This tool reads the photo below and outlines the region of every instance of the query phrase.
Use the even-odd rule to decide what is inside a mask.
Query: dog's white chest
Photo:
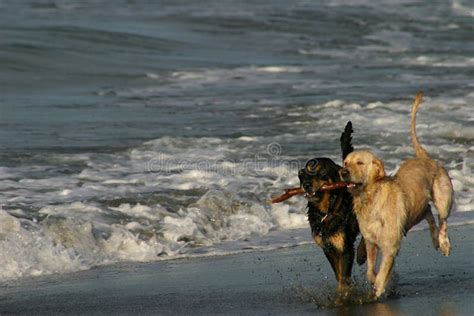
[[[380,233],[382,235],[385,224],[384,219],[371,212],[357,214],[358,221],[361,232],[365,239],[373,243],[374,243],[379,239]]]
[[[383,234],[385,224],[384,226],[383,220],[373,220],[369,221],[364,221],[363,227],[360,227],[362,235],[364,236],[364,238],[373,243],[376,243],[377,240],[380,240],[380,235]]]

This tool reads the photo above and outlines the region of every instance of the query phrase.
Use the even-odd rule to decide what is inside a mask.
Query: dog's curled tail
[[[342,153],[342,157],[344,161],[347,155],[353,151],[354,149],[351,142],[352,138],[351,136],[353,132],[352,125],[351,121],[348,121],[342,134],[341,133],[340,141]]]
[[[413,103],[411,113],[411,138],[413,146],[415,150],[416,157],[421,158],[429,158],[429,154],[427,152],[421,145],[418,141],[416,131],[416,116],[418,108],[422,102],[423,92],[419,91],[421,92],[418,92]]]

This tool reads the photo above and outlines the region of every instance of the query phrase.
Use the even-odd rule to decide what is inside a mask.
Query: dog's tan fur
[[[343,177],[358,185],[350,190],[353,195],[354,210],[357,216],[361,233],[365,239],[368,259],[367,278],[374,286],[376,296],[380,297],[384,292],[392,270],[395,257],[399,250],[402,237],[411,228],[425,218],[429,223],[433,244],[444,256],[448,256],[450,251],[450,244],[447,231],[447,221],[452,204],[453,188],[447,172],[440,163],[433,160],[418,142],[416,134],[416,113],[423,95],[419,92],[413,104],[411,115],[411,135],[416,157],[405,161],[394,177],[386,176],[382,161],[369,151],[355,151],[348,155],[344,162],[345,167],[342,172]],[[439,233],[429,204],[431,200],[439,213]],[[379,273],[375,273],[376,260],[379,250],[382,252]]]

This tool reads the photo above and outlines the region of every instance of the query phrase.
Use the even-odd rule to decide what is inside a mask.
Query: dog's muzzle
[[[362,184],[360,183],[356,183],[351,181],[351,176],[349,170],[345,168],[342,168],[339,172],[340,175],[344,182],[345,181],[350,183],[347,186],[347,188],[348,192],[354,195],[355,195],[359,194],[362,188]]]
[[[305,183],[304,184],[303,182],[302,187],[306,193],[312,193],[312,184],[308,182]]]

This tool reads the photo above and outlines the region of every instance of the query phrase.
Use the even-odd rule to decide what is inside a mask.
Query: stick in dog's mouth
[[[325,184],[319,189],[322,191],[330,191],[342,188],[348,187],[353,184],[349,182],[336,182],[332,183]]]
[[[349,182],[347,186],[347,188],[348,192],[352,195],[358,195],[361,191],[363,187],[363,184],[361,183]]]
[[[295,188],[285,189],[285,193],[272,199],[268,201],[270,204],[279,203],[284,201],[296,195],[301,195],[305,194],[309,196],[309,197],[313,196],[318,192],[307,193],[303,188],[297,187],[299,188]],[[331,183],[325,184],[320,187],[318,191],[330,191],[338,189],[345,188],[355,187],[359,185],[359,184],[348,182],[335,182]]]
[[[285,189],[285,193],[270,200],[267,202],[271,204],[278,203],[282,202],[296,195],[301,195],[305,194],[305,192],[303,188],[297,187],[298,188],[293,188]]]

